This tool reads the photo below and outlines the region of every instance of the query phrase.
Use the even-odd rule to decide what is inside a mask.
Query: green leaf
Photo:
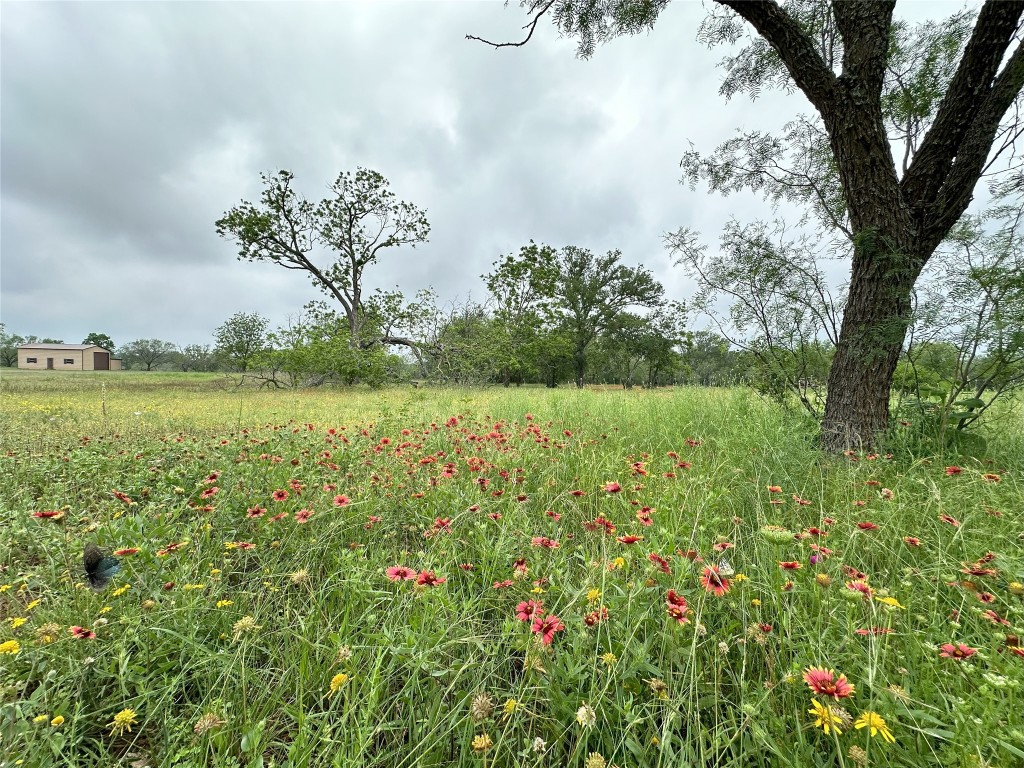
[[[975,409],[985,407],[985,402],[978,398],[971,398],[958,401],[954,404],[962,408]]]

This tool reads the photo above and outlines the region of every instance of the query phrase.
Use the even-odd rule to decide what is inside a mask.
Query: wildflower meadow
[[[262,391],[229,387],[215,376],[14,374],[0,385],[0,766],[463,766],[620,766],[1024,766],[1024,428],[1011,410],[970,455],[928,451],[896,434],[885,452],[829,457],[815,449],[813,425],[743,390],[585,391],[537,388]]]

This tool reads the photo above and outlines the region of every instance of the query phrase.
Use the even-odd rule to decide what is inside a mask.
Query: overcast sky
[[[217,237],[213,222],[240,200],[259,198],[259,172],[291,169],[302,194],[318,201],[339,172],[364,165],[387,176],[397,196],[427,209],[432,231],[428,245],[390,253],[367,273],[367,287],[399,287],[408,294],[431,285],[444,301],[485,297],[480,277],[500,255],[516,251],[531,239],[557,246],[572,244],[597,250],[621,249],[627,263],[646,265],[665,283],[670,298],[682,298],[692,290],[663,247],[662,235],[683,225],[700,228],[712,242],[726,219],[768,217],[771,209],[750,194],[721,198],[679,184],[679,160],[690,144],[707,153],[737,130],[777,128],[808,107],[802,96],[766,93],[755,103],[741,96],[728,102],[718,95],[722,49],[708,50],[694,40],[705,9],[699,2],[676,1],[664,12],[653,33],[608,43],[589,62],[575,58],[575,45],[542,22],[528,47],[496,51],[463,38],[469,32],[493,39],[519,39],[525,17],[515,2],[407,2],[268,3],[2,2],[0,16],[0,318],[11,332],[81,341],[90,331],[108,333],[117,344],[151,336],[182,344],[211,342],[212,330],[236,311],[257,311],[278,324],[320,294],[301,273],[235,260],[236,246]],[[896,15],[914,19],[951,14],[963,3],[901,2]]]

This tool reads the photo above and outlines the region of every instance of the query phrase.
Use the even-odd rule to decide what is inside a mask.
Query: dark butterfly
[[[90,543],[85,546],[83,557],[84,567],[92,589],[97,590],[104,588],[113,576],[122,568],[117,558],[110,556],[105,556],[101,550],[94,544]]]

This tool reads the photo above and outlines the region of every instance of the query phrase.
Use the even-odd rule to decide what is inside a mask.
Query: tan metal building
[[[103,370],[121,370],[121,360],[113,357],[111,352],[97,345],[81,344],[28,344],[18,347],[18,368],[28,370],[98,371]]]

